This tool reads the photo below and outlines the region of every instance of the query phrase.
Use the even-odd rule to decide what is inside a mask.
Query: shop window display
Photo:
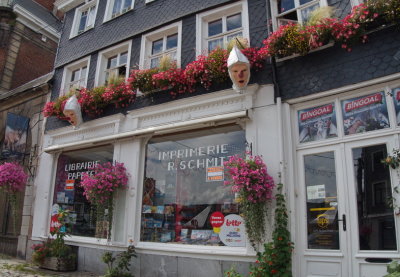
[[[224,245],[219,236],[219,229],[211,225],[210,217],[220,213],[224,216],[239,214],[238,206],[231,191],[229,186],[224,186],[224,162],[234,155],[244,155],[246,145],[245,132],[237,126],[225,126],[220,128],[202,130],[183,134],[153,138],[148,143],[146,151],[146,166],[142,202],[141,233],[141,241],[167,243],[195,244],[200,245]]]
[[[96,164],[113,161],[113,148],[111,145],[87,149],[67,152],[62,153],[58,159],[53,200],[53,210],[58,209],[69,210],[69,221],[71,228],[71,235],[91,237],[105,237],[107,234],[96,234],[96,211],[83,194],[83,189],[80,184],[83,173],[93,174]]]

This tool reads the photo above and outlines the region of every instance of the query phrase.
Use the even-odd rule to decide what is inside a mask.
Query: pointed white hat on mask
[[[232,48],[232,49],[227,60],[227,64],[228,68],[237,63],[243,63],[250,64],[250,63],[246,56],[238,49],[236,45]]]

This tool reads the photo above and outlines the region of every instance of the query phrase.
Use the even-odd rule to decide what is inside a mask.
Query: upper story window
[[[160,66],[160,61],[162,57],[168,55],[171,59],[171,60],[176,62],[178,66],[180,65],[181,39],[181,34],[182,26],[181,22],[179,22],[168,26],[148,34],[144,35],[142,39],[141,55],[140,64],[140,68],[152,68]]]
[[[85,2],[87,2],[87,3],[80,7],[76,9],[75,14],[73,25],[70,37],[73,37],[82,33],[94,27],[95,20],[97,11],[97,6],[98,0],[90,0]]]
[[[240,2],[203,13],[197,16],[197,33],[201,34],[197,39],[197,50],[198,54],[204,54],[209,52],[218,47],[225,48],[229,41],[237,37],[241,37],[249,39],[248,20],[248,10],[246,1],[240,1]]]
[[[295,22],[303,23],[307,21],[312,11],[322,6],[326,6],[327,4],[325,0],[275,0],[271,2],[273,6],[272,9],[273,16],[276,18],[275,27],[277,27],[291,23],[297,23]]]
[[[89,59],[89,57],[87,57],[69,65],[65,67],[62,82],[61,89],[61,93],[59,94],[63,95],[74,89],[78,89],[81,88],[86,87],[88,75]]]
[[[97,68],[96,82],[95,82],[97,86],[106,84],[112,79],[118,78],[120,77],[127,78],[129,73],[129,68],[130,52],[131,44],[129,41],[106,50],[99,53],[99,56]]]
[[[134,1],[132,0],[108,0],[107,4],[105,20],[109,20],[114,18],[129,11],[129,10],[133,9]]]

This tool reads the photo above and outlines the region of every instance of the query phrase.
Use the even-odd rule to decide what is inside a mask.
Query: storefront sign
[[[399,127],[400,123],[400,87],[398,88],[396,88],[392,89],[393,100],[396,114],[396,122]]]
[[[343,122],[345,135],[349,135],[369,131],[381,129],[390,127],[388,118],[388,114],[384,92],[380,92],[369,95],[345,100],[342,101]]]
[[[228,159],[229,148],[229,144],[219,144],[217,145],[210,145],[193,148],[178,149],[169,151],[162,151],[158,152],[158,160],[163,161],[167,161],[168,165],[167,166],[168,171],[175,170],[195,169],[212,167],[223,166],[223,162]],[[217,155],[219,157],[212,157]]]
[[[231,214],[227,216],[226,216],[223,224],[220,231],[219,236],[221,240],[225,245],[229,246],[240,247],[244,247],[246,243],[245,226],[243,218],[240,216],[235,214]]]
[[[325,139],[333,137],[337,137],[336,116],[334,103],[329,104],[325,105],[302,110],[298,112],[299,140],[300,143],[305,142],[316,141]]]
[[[216,166],[218,167],[211,167],[207,168],[207,173],[206,180],[207,182],[218,181],[223,181],[224,179],[224,167],[220,166]]]

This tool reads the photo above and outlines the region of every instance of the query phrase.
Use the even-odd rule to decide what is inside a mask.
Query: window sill
[[[89,28],[88,28],[85,30],[79,33],[76,33],[70,36],[69,39],[74,39],[72,38],[78,37],[83,34],[93,29],[95,27],[93,26]]]
[[[106,18],[103,22],[104,23],[110,21],[111,21],[122,16],[123,15],[128,13],[134,9],[132,8],[131,8],[127,10],[116,14],[114,16],[112,15]]]
[[[165,253],[165,255],[179,255],[184,256],[193,255],[200,256],[205,255],[209,256],[212,255],[214,260],[216,256],[231,256],[235,256],[247,261],[253,261],[257,253],[250,248],[240,247],[216,246],[193,245],[183,244],[162,243],[148,242],[139,242],[135,247],[137,249],[147,253]]]
[[[317,52],[331,47],[334,46],[334,42],[329,42],[329,43],[322,46],[318,48],[314,49],[310,51],[305,55],[295,54],[288,56],[280,58],[276,58],[276,62],[283,62],[283,61],[299,57],[302,57],[307,55],[311,53]]]

